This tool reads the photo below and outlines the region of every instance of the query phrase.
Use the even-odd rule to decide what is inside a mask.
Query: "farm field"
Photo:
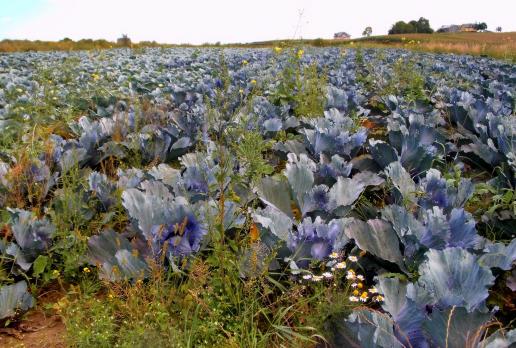
[[[20,52],[0,55],[0,345],[95,347],[214,347],[507,347],[515,343],[516,237],[516,66],[508,61],[478,56],[450,55],[391,48],[377,48],[358,47],[184,48],[148,48],[66,52]],[[50,343],[40,334],[49,330]],[[407,35],[405,40],[425,40]]]

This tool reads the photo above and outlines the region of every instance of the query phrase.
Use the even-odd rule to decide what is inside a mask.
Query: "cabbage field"
[[[272,49],[120,49],[92,52],[31,52],[0,55],[0,326],[17,329],[27,311],[44,305],[37,298],[52,290],[62,298],[46,306],[60,316],[65,325],[67,345],[79,347],[131,347],[135,346],[196,347],[507,347],[516,342],[516,270],[514,264],[516,257],[516,65],[484,57],[418,53],[399,50],[276,47]]]

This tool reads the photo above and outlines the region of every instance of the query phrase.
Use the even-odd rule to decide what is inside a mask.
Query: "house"
[[[469,24],[464,24],[460,25],[460,32],[477,32],[478,30],[477,26],[476,24],[468,23]]]
[[[446,26],[442,26],[439,30],[438,28],[438,32],[445,33],[452,33],[459,32],[460,30],[460,26],[458,25],[444,25]]]
[[[117,39],[117,45],[120,46],[126,47],[130,47],[132,46],[131,39],[125,34],[123,34],[122,37]]]
[[[349,40],[351,37],[352,36],[345,32],[339,32],[334,34],[334,39],[337,40]]]
[[[467,24],[455,25],[446,25],[441,27],[438,31],[438,32],[442,33],[446,33],[467,32],[476,32],[478,31],[477,26],[476,24],[468,23]]]

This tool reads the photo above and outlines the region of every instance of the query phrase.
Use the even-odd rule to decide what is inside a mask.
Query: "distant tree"
[[[63,42],[71,42],[72,40],[70,38],[66,37],[60,41]]]
[[[132,45],[131,39],[129,38],[127,34],[122,34],[122,37],[117,39],[117,45],[123,47],[131,47]]]
[[[416,24],[416,29],[418,33],[433,33],[434,31],[430,26],[429,20],[423,17],[420,17]]]
[[[418,21],[413,20],[408,23],[401,21],[396,22],[389,31],[389,34],[394,34],[417,33],[433,33],[433,29],[430,26],[429,20],[425,18],[421,17]]]
[[[416,33],[416,29],[412,24],[402,21],[397,21],[392,27],[389,31],[388,33],[389,35],[394,34]]]
[[[371,36],[372,32],[372,27],[369,26],[365,28],[362,34],[363,36],[367,36],[367,37]]]
[[[475,28],[478,32],[479,31],[487,30],[488,27],[486,23],[484,22],[480,22],[482,23],[477,23],[475,24]]]
[[[496,29],[497,32],[502,32],[502,27],[498,26]]]
[[[324,45],[324,39],[320,38],[317,38],[313,40],[312,45],[318,47],[323,47]]]

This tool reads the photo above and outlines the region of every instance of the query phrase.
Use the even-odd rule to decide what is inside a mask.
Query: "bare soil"
[[[44,309],[49,307],[63,296],[62,292],[55,290],[50,290],[38,298],[38,307],[26,314],[20,322],[7,328],[0,328],[0,347],[18,348],[62,348],[66,347],[65,340],[65,327],[60,316],[55,313],[53,309]]]

